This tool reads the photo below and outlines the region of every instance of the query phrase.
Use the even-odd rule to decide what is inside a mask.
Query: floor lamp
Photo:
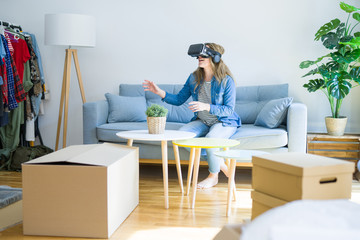
[[[71,72],[71,59],[73,58],[79,85],[82,101],[84,104],[86,102],[82,79],[78,60],[77,49],[73,49],[74,46],[81,47],[95,47],[96,34],[95,33],[95,17],[76,14],[45,14],[45,45],[68,46],[66,50],[63,76],[59,111],[57,129],[55,150],[58,150],[61,126],[63,121],[63,142],[62,147],[66,147],[67,124],[69,100],[69,95]]]

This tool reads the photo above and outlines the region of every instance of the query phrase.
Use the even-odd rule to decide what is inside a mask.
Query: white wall
[[[327,98],[320,93],[309,93],[302,86],[305,81],[300,77],[308,71],[299,69],[298,64],[304,60],[313,60],[327,52],[319,42],[313,42],[314,35],[320,26],[336,17],[346,20],[347,15],[340,9],[338,0],[305,0],[301,1],[277,0],[254,0],[250,1],[230,0],[151,0],[110,0],[98,1],[76,0],[49,1],[41,0],[2,0],[0,4],[0,19],[20,24],[24,30],[34,33],[37,37],[42,56],[47,88],[51,90],[51,99],[45,103],[45,115],[40,117],[40,130],[44,141],[47,146],[54,148],[62,77],[65,53],[65,47],[44,46],[44,15],[48,13],[76,13],[96,16],[97,25],[97,44],[95,48],[79,48],[78,53],[87,101],[103,99],[106,92],[117,93],[119,83],[141,84],[144,78],[160,83],[184,83],[189,74],[197,67],[196,60],[187,56],[187,48],[191,43],[214,42],[222,44],[227,49],[223,58],[234,74],[238,86],[249,85],[289,83],[290,89],[289,95],[308,105],[308,131],[325,132],[324,117],[331,114]],[[82,144],[82,103],[75,73],[73,66],[70,99],[68,135],[68,145]],[[343,103],[342,114],[349,117],[346,132],[360,133],[359,89],[355,88]],[[360,6],[356,0],[348,0],[347,3]]]

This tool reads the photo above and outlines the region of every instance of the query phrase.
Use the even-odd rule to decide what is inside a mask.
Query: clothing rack
[[[9,27],[15,29],[20,29],[18,30],[22,31],[22,29],[20,25],[13,24],[9,22],[0,20],[0,25],[7,27]]]
[[[36,41],[35,35],[28,33],[26,34],[22,33],[22,28],[20,25],[16,24],[6,21],[0,20],[0,25],[1,35],[7,34],[7,38],[10,38],[9,35],[17,33],[23,37],[23,38],[15,43],[20,44],[29,48],[29,51],[26,57],[28,62],[30,61],[28,65],[29,71],[34,71],[29,75],[33,76],[33,72],[36,72],[36,79],[38,86],[37,90],[39,93],[39,84],[43,85],[42,86],[42,94],[41,98],[43,98],[44,79],[40,69],[41,63],[40,53],[35,59],[36,50],[33,47],[34,42],[28,42],[30,38],[34,38],[37,51],[39,54],[39,50]],[[27,121],[20,125],[18,122],[12,122],[8,115],[6,115],[7,119],[6,118],[7,122],[3,124],[1,130],[1,134],[7,136],[16,136],[5,140],[1,139],[0,145],[9,143],[8,146],[0,146],[0,156],[1,154],[1,148],[12,148],[20,146],[34,146],[35,140],[27,140],[27,137],[26,133],[28,130],[26,126]],[[34,113],[33,117],[36,117],[34,123],[33,127],[30,126],[29,131],[30,136],[28,136],[29,139],[34,139],[39,138],[41,146],[43,145],[43,141],[40,133],[38,117]],[[22,109],[23,107],[24,115],[25,117],[27,113],[26,109],[31,108],[31,112],[33,112],[34,108],[32,100],[26,102],[22,97],[18,103],[23,101]],[[18,111],[17,113],[18,115],[20,110],[19,106],[9,110],[12,111]],[[32,89],[26,91],[26,93],[30,100]],[[27,81],[33,80],[28,75]],[[31,61],[36,61],[36,65],[34,62],[31,67]],[[17,49],[13,48],[13,52],[17,52]],[[5,128],[8,124],[11,127]],[[34,135],[30,134],[34,130]],[[4,33],[3,29],[7,30]],[[18,50],[19,49],[19,45],[17,45]],[[21,69],[20,67],[16,69]],[[39,97],[37,94],[37,99]],[[8,114],[10,112],[5,112]]]

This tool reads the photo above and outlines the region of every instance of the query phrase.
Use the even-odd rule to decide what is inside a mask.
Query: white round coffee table
[[[247,162],[251,163],[252,161],[252,157],[256,155],[256,156],[266,154],[270,154],[267,152],[255,150],[238,150],[232,149],[234,150],[230,150],[215,152],[214,154],[219,157],[225,158],[226,159],[230,159],[230,164],[228,182],[228,191],[227,204],[227,208],[226,215],[229,216],[231,208],[231,200],[233,196],[233,190],[231,189],[237,189],[235,188],[235,184],[234,177],[235,179],[236,162]]]
[[[168,148],[167,141],[180,140],[192,138],[196,136],[196,134],[191,132],[172,130],[167,130],[162,134],[149,134],[147,130],[134,130],[130,131],[124,131],[116,133],[117,137],[128,139],[127,144],[128,146],[132,146],[133,140],[152,141],[161,141],[162,160],[163,172],[164,193],[165,201],[165,209],[169,208],[168,193],[168,154],[167,150]],[[178,145],[173,145],[174,152],[177,171],[180,188],[182,193],[184,192],[182,178],[180,162],[178,149]]]

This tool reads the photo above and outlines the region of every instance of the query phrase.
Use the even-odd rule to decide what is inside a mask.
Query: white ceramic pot
[[[347,121],[347,117],[341,116],[339,118],[335,118],[328,116],[329,117],[325,117],[325,121],[328,134],[334,136],[340,136],[344,135],[344,131],[346,126]]]

